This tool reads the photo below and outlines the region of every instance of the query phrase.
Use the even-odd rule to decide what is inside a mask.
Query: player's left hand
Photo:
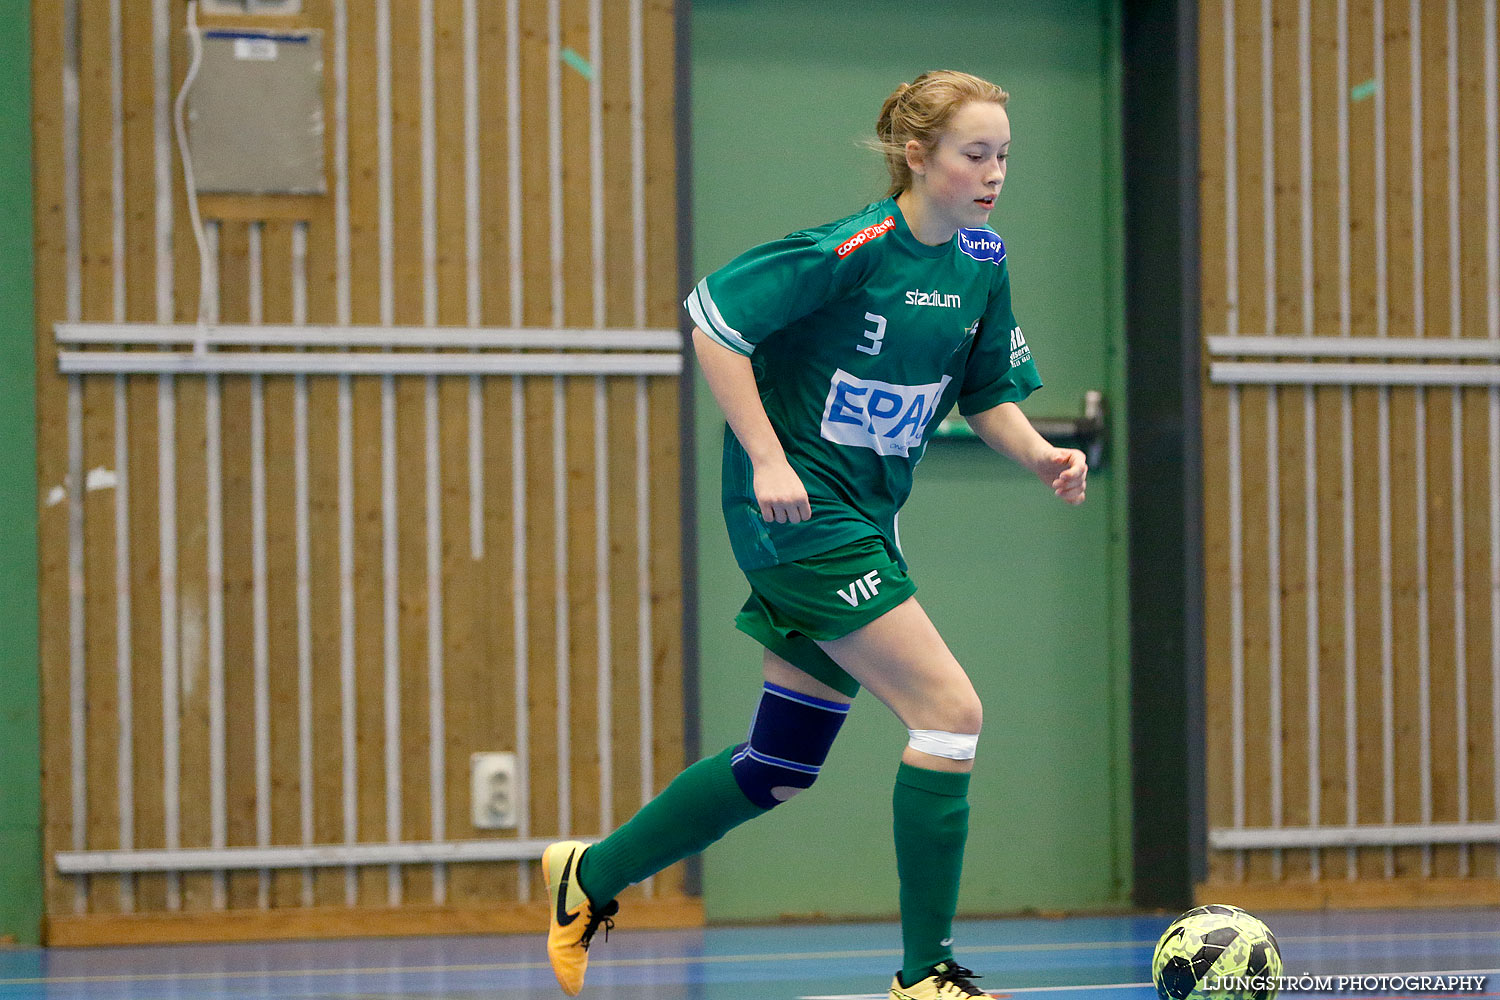
[[[1054,448],[1042,455],[1035,470],[1041,481],[1052,488],[1055,495],[1070,505],[1078,505],[1084,502],[1087,472],[1087,462],[1083,452],[1077,449]]]

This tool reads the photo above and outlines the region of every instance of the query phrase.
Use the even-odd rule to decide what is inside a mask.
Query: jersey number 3
[[[864,319],[875,324],[874,329],[868,329],[864,331],[864,337],[869,340],[870,344],[858,344],[856,350],[873,356],[879,354],[882,348],[887,322],[885,317],[866,312]]]

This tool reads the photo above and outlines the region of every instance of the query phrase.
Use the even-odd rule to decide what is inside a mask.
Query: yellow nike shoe
[[[979,989],[971,980],[981,978],[971,970],[950,962],[944,962],[934,968],[933,974],[911,986],[901,986],[899,972],[893,979],[890,991],[890,1000],[965,1000],[978,997],[988,999],[992,995]]]
[[[549,845],[544,851],[542,862],[551,905],[547,950],[554,973],[563,991],[571,996],[577,996],[583,985],[591,940],[600,926],[604,927],[606,935],[614,926],[612,918],[618,911],[618,903],[614,899],[596,910],[577,880],[578,863],[588,845],[578,841],[563,841]]]

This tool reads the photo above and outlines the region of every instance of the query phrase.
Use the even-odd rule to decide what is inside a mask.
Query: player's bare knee
[[[983,707],[976,693],[970,690],[962,693],[956,692],[944,699],[941,708],[941,726],[937,727],[950,732],[977,736],[982,731],[983,717]]]
[[[932,730],[976,736],[982,730],[983,715],[982,706],[977,696],[971,690],[967,692],[947,692],[899,714],[909,729],[920,730]]]

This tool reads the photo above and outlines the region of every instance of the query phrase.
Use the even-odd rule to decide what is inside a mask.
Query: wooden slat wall
[[[483,750],[530,750],[530,837],[607,832],[683,765],[678,380],[664,377],[306,378],[91,376],[81,378],[83,470],[114,470],[120,486],[85,490],[68,476],[68,381],[57,374],[53,323],[67,319],[70,273],[81,285],[78,320],[192,322],[199,316],[199,267],[175,145],[170,152],[171,245],[159,248],[153,4],[35,0],[34,16],[39,476],[69,497],[42,510],[42,622],[47,857],[75,847],[70,739],[69,509],[82,495],[86,825],[78,844],[89,849],[169,847],[166,689],[178,694],[180,847],[235,846],[280,845],[343,843],[348,820],[359,842],[483,838],[470,822],[469,754]],[[479,288],[469,288],[463,1],[390,2],[390,285],[383,284],[378,0],[309,0],[295,19],[201,19],[202,24],[322,30],[328,195],[308,198],[204,198],[216,276],[210,308],[222,322],[677,327],[674,16],[672,0],[595,4],[602,32],[595,46],[587,0],[556,2],[560,44],[594,61],[602,93],[603,211],[594,216],[589,80],[549,56],[549,3],[518,0],[518,38],[509,37],[508,3],[477,3]],[[537,866],[511,862],[366,869],[61,878],[48,864],[48,934],[54,943],[287,934],[517,929],[542,920]],[[339,269],[335,41],[340,17],[347,28],[348,273]],[[422,18],[430,8],[434,63],[434,258],[424,253]],[[702,918],[675,870],[628,894],[642,926]],[[440,632],[430,634],[427,484],[428,395],[437,412]],[[353,634],[342,629],[340,461],[352,466]],[[443,660],[441,824],[433,824],[429,702],[431,651]],[[297,513],[298,398],[305,406],[308,620],[299,611]],[[517,747],[515,597],[525,590],[529,745]],[[650,646],[652,774],[642,775],[639,656],[644,595]],[[302,814],[300,662],[311,660],[312,813]],[[519,49],[519,203],[512,203],[507,50]],[[471,551],[470,412],[482,437],[482,552]],[[164,4],[174,97],[188,65],[181,4]],[[637,587],[639,469],[650,483],[647,593]],[[633,216],[632,113],[644,117],[644,217]],[[387,634],[385,516],[396,514],[395,633]],[[343,711],[353,696],[355,812],[345,816]],[[513,476],[523,474],[525,579],[515,576]],[[632,106],[630,16],[640,9],[644,102]],[[76,132],[63,108],[69,58],[76,58],[79,94]],[[559,74],[561,147],[551,159],[550,73]],[[559,734],[557,663],[566,662],[570,735]],[[569,798],[559,800],[558,749],[564,739],[571,753]],[[552,255],[554,184],[561,187],[561,258]],[[63,162],[69,141],[78,142],[79,181],[70,191]],[[605,796],[598,732],[607,731],[614,770]],[[603,481],[596,466],[596,399],[604,405]],[[216,829],[213,769],[222,754],[222,829]],[[595,303],[595,236],[604,246],[603,299]],[[387,656],[395,657],[399,705],[385,701]],[[387,761],[400,765],[399,803],[386,797]],[[393,405],[395,450],[382,452],[382,419]],[[348,406],[353,453],[340,457],[341,411]],[[637,274],[631,247],[643,224],[647,269]],[[66,237],[70,205],[82,221],[76,257]],[[601,482],[607,492],[601,559],[595,500]],[[208,489],[215,419],[221,490]],[[637,394],[644,400],[646,455],[637,454]],[[512,212],[520,212],[521,259],[510,259]],[[353,645],[353,690],[340,677],[346,640]],[[399,746],[386,746],[387,711],[399,713]],[[523,411],[520,454],[512,447],[514,399]],[[257,556],[255,506],[264,503],[264,545]],[[117,74],[121,93],[118,147],[111,94]],[[606,663],[610,704],[600,708],[600,662]],[[394,462],[395,497],[383,491],[386,458]],[[117,496],[128,546],[116,550]],[[562,431],[564,466],[554,462],[554,427]],[[163,592],[164,571],[176,571],[176,592]],[[252,448],[264,436],[263,479]],[[121,762],[122,717],[131,728]],[[560,552],[567,585],[558,601]]]
[[[1207,780],[1210,828],[1235,826],[1232,703],[1233,601],[1230,459],[1241,457],[1245,791],[1243,825],[1248,827],[1482,821],[1497,820],[1492,627],[1492,512],[1500,501],[1491,491],[1491,389],[1228,387],[1204,380],[1204,411],[1208,678]],[[1205,0],[1200,9],[1202,327],[1207,335],[1492,337],[1500,334],[1487,280],[1491,213],[1486,190],[1485,57],[1496,42],[1484,2]],[[1258,906],[1494,901],[1500,898],[1500,856],[1494,843],[1472,845],[1308,850],[1210,851],[1209,880],[1198,895]],[[1449,11],[1457,18],[1458,132],[1449,131]],[[1450,266],[1450,148],[1458,156],[1458,270]],[[1391,800],[1386,800],[1384,668],[1390,663]],[[1423,704],[1430,720],[1430,815],[1423,816]],[[1339,108],[1347,113],[1348,173],[1340,173]],[[1345,578],[1345,506],[1352,508],[1352,577]],[[1305,17],[1311,102],[1304,113],[1301,77]],[[1347,77],[1339,78],[1340,9],[1346,6]],[[1273,677],[1279,662],[1281,727],[1273,728]],[[1309,130],[1310,189],[1302,181],[1303,126]],[[1388,538],[1390,590],[1382,592],[1382,544]],[[1418,9],[1418,67],[1412,57],[1412,9]],[[1346,584],[1352,587],[1354,630],[1346,631]],[[1303,251],[1303,217],[1312,223],[1310,260]],[[1232,439],[1229,416],[1238,396],[1240,434]],[[1265,25],[1270,24],[1271,64],[1264,73]],[[1382,466],[1387,467],[1388,513],[1382,515]],[[1279,750],[1280,815],[1272,793]],[[1349,271],[1341,269],[1340,239],[1348,240]],[[1346,656],[1353,656],[1353,691],[1345,683]],[[1308,414],[1312,422],[1311,490],[1308,471]],[[1345,451],[1352,458],[1353,482],[1344,482]],[[1352,814],[1346,748],[1353,754]],[[1347,218],[1341,211],[1341,176],[1347,187]],[[1274,181],[1268,207],[1265,180],[1268,165]],[[1309,602],[1308,559],[1316,561]],[[1316,537],[1308,535],[1310,496]]]

